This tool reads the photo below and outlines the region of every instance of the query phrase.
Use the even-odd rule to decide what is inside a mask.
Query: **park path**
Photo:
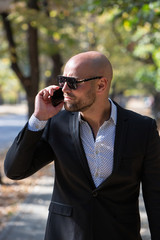
[[[35,187],[31,188],[30,192],[25,201],[20,204],[18,208],[18,212],[7,222],[5,227],[0,233],[0,240],[43,240],[44,236],[47,218],[48,212],[48,207],[50,202],[53,185],[54,180],[53,177],[47,176],[42,176],[37,182]]]
[[[26,105],[4,105],[0,105],[0,152],[1,152],[7,149],[11,144],[18,133],[22,128],[26,122],[27,120],[27,110]]]

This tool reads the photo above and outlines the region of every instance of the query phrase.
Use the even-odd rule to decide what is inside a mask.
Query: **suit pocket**
[[[66,239],[70,240],[74,240],[78,239],[75,234],[75,223],[72,217],[72,211],[73,213],[72,206],[71,206],[64,204],[51,201],[49,208],[49,215],[47,223],[46,231],[45,240],[53,240],[53,238],[55,239],[66,240]]]
[[[53,202],[53,200],[50,204],[49,208],[49,212],[53,212],[52,213],[64,216],[70,217],[72,214],[73,209],[72,206],[56,202]]]

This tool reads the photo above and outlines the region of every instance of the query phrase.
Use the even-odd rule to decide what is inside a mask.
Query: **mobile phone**
[[[63,92],[62,93],[62,88],[57,89],[59,90],[55,90],[53,96],[51,96],[51,100],[52,104],[54,107],[61,103],[64,99]]]

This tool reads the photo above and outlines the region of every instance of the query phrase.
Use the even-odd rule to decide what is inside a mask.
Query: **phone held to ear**
[[[51,100],[52,104],[54,107],[61,103],[64,99],[63,92],[62,93],[62,88],[57,89],[59,90],[54,91],[54,93],[52,97],[51,95]]]

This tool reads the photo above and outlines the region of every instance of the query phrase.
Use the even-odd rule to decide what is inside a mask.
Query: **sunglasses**
[[[102,78],[102,76],[98,76],[90,78],[79,80],[77,82],[77,79],[73,77],[68,77],[59,75],[57,78],[60,88],[61,87],[62,89],[66,81],[67,83],[67,84],[70,89],[75,89],[73,90],[77,89],[78,86],[76,85],[83,82],[87,82],[88,81]]]

